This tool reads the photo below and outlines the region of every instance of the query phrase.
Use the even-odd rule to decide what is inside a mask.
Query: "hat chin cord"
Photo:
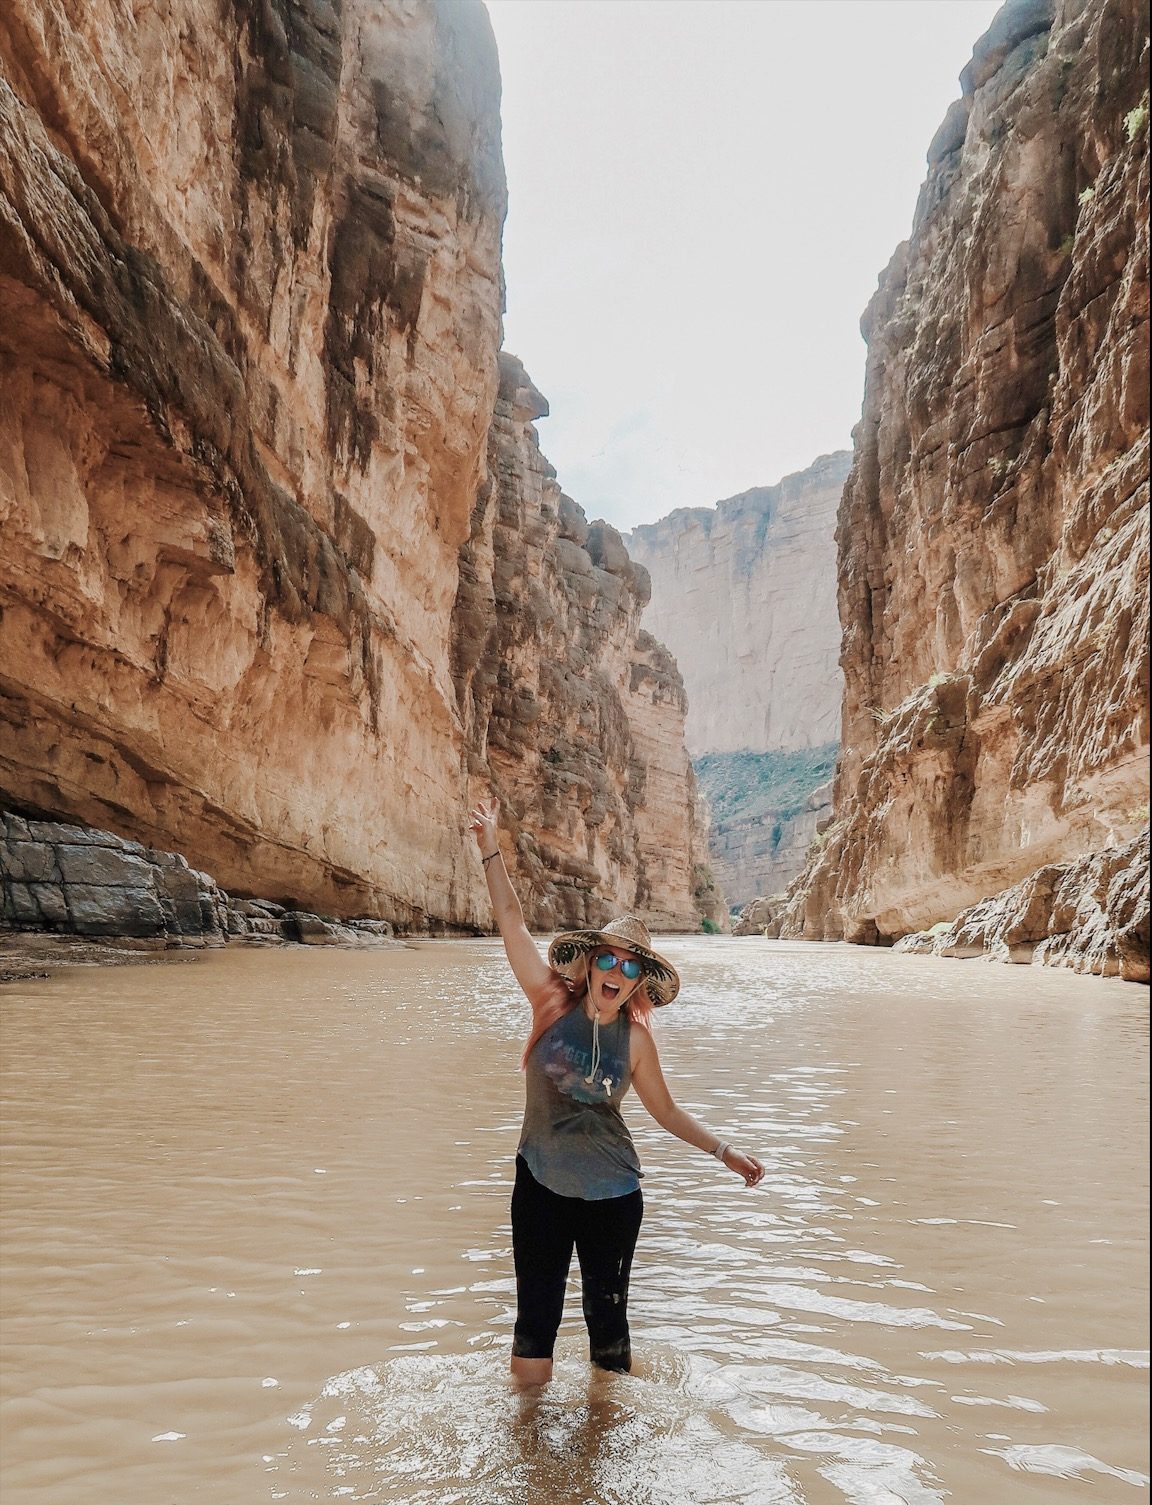
[[[584,1079],[585,1085],[592,1086],[596,1085],[596,1076],[601,1064],[600,1029],[600,1015],[593,999],[594,1016],[593,1021],[593,1042],[590,1072]],[[601,1085],[609,1096],[613,1086],[613,1079],[609,1077],[603,1077]],[[623,1004],[616,1012],[616,1020],[617,1026],[624,1006]]]

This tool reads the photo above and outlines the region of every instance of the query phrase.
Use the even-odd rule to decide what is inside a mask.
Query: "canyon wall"
[[[646,627],[671,648],[690,695],[685,737],[691,756],[747,750],[812,748],[838,739],[842,684],[838,665],[840,630],[836,606],[835,518],[852,455],[838,450],[772,486],[755,488],[710,507],[678,509],[656,523],[637,526],[626,538],[629,553],[650,571],[653,597],[644,618]]]
[[[669,651],[638,626],[650,589],[647,571],[632,562],[619,534],[604,522],[589,524],[582,510],[562,492],[539,446],[534,422],[548,407],[514,356],[501,355],[501,385],[489,442],[488,474],[473,514],[471,535],[462,552],[454,644],[454,667],[475,798],[492,789],[504,806],[505,854],[527,909],[540,927],[569,928],[602,923],[614,912],[637,911],[656,929],[698,929],[702,917],[721,918],[721,905],[709,888],[705,836],[697,814],[693,774],[684,743],[685,692]]]
[[[688,692],[687,740],[709,808],[711,861],[716,880],[733,905],[780,892],[801,869],[819,824],[828,816],[841,706],[840,629],[836,603],[835,519],[852,455],[836,451],[772,486],[755,488],[708,508],[679,509],[656,523],[638,526],[626,539],[630,553],[650,571],[653,593],[644,624],[673,650]]]
[[[1097,970],[1147,976],[1147,897],[1142,944],[1078,951],[1056,943],[1062,921],[1056,881],[1028,886],[1037,871],[1120,849],[1139,861],[1139,832],[1148,821],[1148,11],[1138,0],[1009,0],[960,77],[963,92],[933,140],[911,239],[896,251],[862,322],[868,348],[865,406],[837,527],[845,694],[835,820],[794,892],[783,934],[883,942],[947,922],[1017,884],[1033,909],[1013,960],[1032,953]],[[1084,867],[1123,887],[1110,860]]]
[[[803,868],[814,840],[831,820],[832,781],[838,746],[835,742],[799,753],[774,752],[706,755],[694,765],[708,812],[709,846],[713,875],[733,908],[741,908],[759,897],[780,897]]]
[[[376,917],[407,925],[487,927],[491,915],[464,814],[517,707],[532,650],[570,598],[520,613],[540,548],[564,551],[530,486],[518,526],[494,541],[478,536],[500,380],[501,234],[505,205],[495,44],[480,0],[271,0],[257,8],[210,0],[128,13],[78,0],[22,0],[0,13],[0,417],[0,791],[15,811],[71,822],[183,855],[233,894],[277,899],[293,910]],[[537,924],[622,897],[678,924],[696,920],[690,856],[660,866],[665,841],[692,852],[695,798],[666,743],[682,744],[682,706],[673,667],[636,635],[639,609],[610,568],[571,588],[592,616],[597,587],[613,581],[612,633],[540,707],[537,734],[546,746],[611,683],[619,701],[597,730],[627,817],[614,805],[568,878],[584,899],[530,905]],[[516,664],[483,660],[501,696],[477,699],[462,656],[462,561],[495,548],[493,610],[524,653]],[[507,777],[511,821],[549,857],[578,845],[568,812]],[[659,723],[660,757],[639,745]],[[563,833],[554,843],[543,825],[555,809]]]

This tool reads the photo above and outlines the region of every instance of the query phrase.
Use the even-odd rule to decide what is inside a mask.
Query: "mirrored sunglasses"
[[[642,973],[642,965],[640,961],[632,957],[620,959],[611,953],[600,952],[596,954],[593,959],[594,966],[603,973],[611,972],[618,964],[624,977],[629,980],[636,980]]]

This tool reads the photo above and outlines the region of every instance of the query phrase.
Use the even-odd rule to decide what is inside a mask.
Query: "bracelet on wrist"
[[[724,1157],[731,1148],[730,1142],[720,1142],[713,1150],[709,1152],[712,1156],[722,1163],[724,1162]]]
[[[489,863],[502,855],[498,849],[497,851],[482,858],[482,866],[486,867],[488,863]]]

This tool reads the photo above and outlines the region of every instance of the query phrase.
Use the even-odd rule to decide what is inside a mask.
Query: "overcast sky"
[[[504,247],[507,284],[506,346],[520,357],[552,406],[540,424],[541,442],[565,489],[593,517],[603,516],[621,529],[776,481],[833,448],[847,448],[860,410],[865,352],[858,322],[881,271],[910,227],[929,142],[958,89],[958,75],[998,7],[996,0],[487,0],[502,60],[504,149],[511,197]]]

